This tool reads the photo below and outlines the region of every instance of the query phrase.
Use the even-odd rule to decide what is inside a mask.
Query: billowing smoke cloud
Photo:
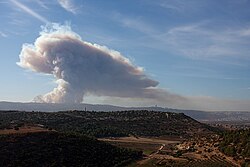
[[[34,44],[24,44],[20,56],[20,60],[17,64],[22,67],[36,72],[55,75],[57,85],[59,86],[52,91],[42,96],[35,97],[36,101],[52,103],[61,103],[65,102],[70,103],[81,103],[85,94],[106,95],[104,96],[127,97],[150,98],[162,98],[162,96],[167,97],[168,93],[163,90],[157,88],[158,82],[149,78],[144,72],[142,68],[134,65],[131,61],[123,56],[118,52],[107,48],[107,47],[89,43],[82,40],[80,36],[72,31],[69,25],[51,24],[43,27],[39,37],[36,40]],[[169,95],[169,96],[178,97],[175,95]]]
[[[39,37],[36,40],[34,44],[24,44],[20,56],[20,60],[17,64],[22,67],[31,70],[35,72],[53,75],[58,85],[55,89],[44,95],[39,96],[35,98],[35,102],[60,103],[78,103],[82,102],[85,95],[87,102],[90,95],[95,95],[95,102],[103,102],[98,100],[99,97],[105,97],[103,101],[111,104],[137,106],[135,105],[144,106],[158,104],[158,105],[176,108],[210,110],[250,110],[250,100],[241,101],[221,99],[210,97],[199,97],[181,96],[176,94],[172,94],[165,90],[157,87],[158,82],[149,78],[144,72],[142,68],[134,65],[131,61],[116,51],[108,49],[107,47],[89,43],[82,40],[80,36],[72,31],[69,25],[50,24],[43,27]]]

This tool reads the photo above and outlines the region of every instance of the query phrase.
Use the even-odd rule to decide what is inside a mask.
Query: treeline
[[[221,151],[227,155],[235,157],[236,156],[240,157],[238,156],[246,157],[250,158],[250,129],[246,130],[238,130],[225,132],[222,136],[223,136],[223,140],[220,143],[219,147],[220,151]]]
[[[77,166],[92,167],[101,167],[124,166],[142,157],[142,152],[136,151],[131,150],[123,148],[119,148],[92,138],[87,137],[82,135],[69,133],[47,132],[41,132],[39,133],[16,134],[8,135],[0,135],[0,166],[7,166],[11,167],[22,166],[50,167],[55,166],[72,166],[79,167]]]

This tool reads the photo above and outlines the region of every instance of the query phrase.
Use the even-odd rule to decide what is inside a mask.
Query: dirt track
[[[169,144],[178,143],[181,141],[173,140],[166,140],[154,138],[148,138],[138,137],[140,138],[132,137],[121,137],[117,138],[100,138],[99,140],[103,141],[112,142],[121,142],[136,143],[153,144],[158,144],[162,145]]]

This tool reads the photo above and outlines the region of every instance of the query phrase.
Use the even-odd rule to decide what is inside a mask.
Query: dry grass
[[[41,132],[45,132],[50,130],[41,127],[35,126],[22,126],[24,127],[19,127],[19,128],[18,130],[12,129],[8,129],[0,130],[0,134],[9,134],[24,133],[30,133]]]

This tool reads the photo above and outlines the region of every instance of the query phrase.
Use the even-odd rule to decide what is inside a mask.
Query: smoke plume
[[[20,60],[17,64],[22,67],[39,73],[50,74],[54,76],[58,85],[54,90],[44,95],[36,97],[36,101],[52,103],[81,103],[85,94],[92,94],[100,96],[125,97],[150,98],[161,98],[162,94],[166,97],[167,92],[157,88],[158,82],[149,78],[144,72],[142,68],[134,65],[131,61],[118,52],[99,45],[90,43],[82,40],[80,36],[71,30],[70,26],[66,25],[52,24],[42,27],[40,35],[33,44],[24,44],[20,54]]]
[[[56,103],[81,103],[85,96],[87,101],[89,96],[94,96],[97,103],[99,97],[105,97],[104,100],[110,104],[129,105],[139,105],[144,106],[157,104],[162,106],[166,106],[176,108],[190,109],[207,110],[249,110],[250,106],[249,100],[242,101],[222,99],[212,97],[200,96],[181,96],[176,94],[172,94],[165,90],[157,87],[158,82],[149,78],[144,72],[142,68],[135,65],[128,59],[118,52],[99,45],[90,43],[82,40],[80,36],[71,30],[69,25],[50,24],[43,27],[40,35],[33,44],[24,44],[20,54],[20,60],[17,64],[22,67],[35,72],[53,75],[58,86],[48,93],[44,95],[37,96],[34,100],[37,102]]]

